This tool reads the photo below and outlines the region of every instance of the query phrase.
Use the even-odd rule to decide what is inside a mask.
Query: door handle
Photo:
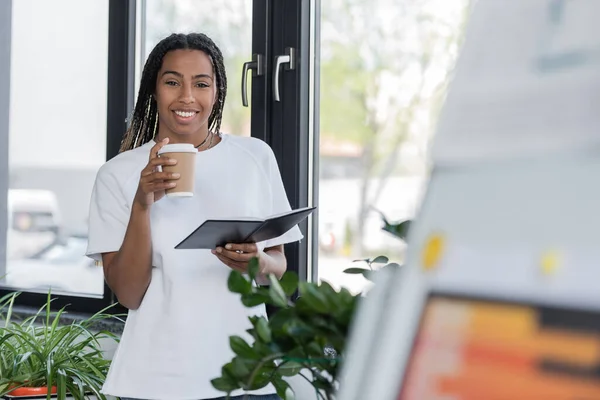
[[[252,77],[261,76],[265,74],[264,56],[260,54],[253,54],[252,61],[245,62],[243,65],[243,69],[241,83],[242,102],[244,107],[248,107],[247,84],[247,76],[248,70],[252,70]]]
[[[280,69],[283,64],[287,64],[285,67],[286,70],[294,70],[296,62],[296,52],[294,48],[288,47],[286,50],[286,54],[277,56],[275,60],[274,75],[273,87],[274,93],[274,100],[278,102],[281,101],[280,99],[279,80],[280,82],[279,75]]]

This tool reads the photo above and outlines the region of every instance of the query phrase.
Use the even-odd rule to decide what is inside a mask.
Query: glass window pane
[[[334,0],[321,2],[320,118],[319,235],[318,277],[338,287],[343,286],[357,293],[368,287],[369,282],[360,275],[350,275],[343,272],[348,267],[368,268],[367,264],[357,265],[352,260],[387,255],[391,261],[402,263],[406,243],[382,230],[382,212],[389,221],[398,222],[413,218],[420,203],[428,176],[427,150],[438,116],[451,70],[454,64],[463,30],[468,1],[424,0],[367,0],[353,1]]]
[[[70,294],[102,297],[104,289],[103,271],[85,256],[88,211],[91,192],[97,170],[105,160],[106,145],[108,15],[108,0],[85,2],[74,0],[21,0],[12,2],[10,79],[9,156],[9,183],[8,196],[7,252],[6,275],[1,284],[14,288],[36,291],[66,292]]]
[[[208,0],[147,0],[146,4],[144,52],[143,56],[144,61],[155,45],[162,39],[172,33],[184,33],[195,32],[204,33],[212,39],[223,53],[228,82],[227,89],[227,96],[221,129],[224,132],[237,135],[250,136],[251,78],[251,73],[248,74],[247,86],[249,107],[243,107],[241,97],[241,83],[243,63],[251,60],[252,50],[252,1],[244,0],[230,0],[221,2]]]

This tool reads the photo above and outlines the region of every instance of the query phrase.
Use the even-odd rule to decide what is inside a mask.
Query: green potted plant
[[[81,400],[93,395],[98,399],[107,399],[100,391],[106,377],[110,363],[104,356],[100,341],[107,339],[117,341],[119,337],[107,331],[95,331],[96,324],[103,320],[119,318],[106,313],[109,307],[90,317],[62,325],[60,321],[66,312],[64,307],[56,312],[50,311],[51,299],[49,292],[47,302],[35,315],[17,322],[13,314],[13,306],[18,293],[14,293],[0,301],[0,397],[7,395],[18,396],[44,395],[49,399],[54,396],[64,400],[67,394],[74,399]]]
[[[252,284],[258,270],[258,259],[251,260],[248,276],[235,271],[230,272],[228,283],[229,291],[240,294],[242,303],[248,307],[264,304],[276,306],[277,310],[268,320],[262,317],[250,317],[252,328],[248,330],[251,339],[250,343],[240,336],[230,336],[230,346],[235,355],[231,361],[222,367],[221,376],[212,380],[212,386],[228,394],[238,389],[249,391],[261,388],[270,383],[275,387],[279,396],[285,400],[294,399],[294,394],[285,377],[300,376],[309,382],[315,389],[315,395],[318,400],[331,400],[335,398],[340,362],[343,358],[352,318],[361,295],[355,295],[343,288],[336,292],[327,282],[315,283],[298,281],[297,275],[292,272],[286,272],[280,281],[271,275],[269,288]],[[380,256],[373,259],[357,260],[366,263],[368,268],[350,268],[344,272],[359,274],[369,278],[379,264],[385,264],[380,268],[399,268],[400,264],[388,263],[387,257]],[[411,222],[391,223],[384,219],[384,230],[403,240],[406,236]],[[297,301],[291,302],[288,298],[297,291],[299,295]]]
[[[309,381],[317,389],[324,391],[326,398],[330,398],[339,364],[336,354],[343,354],[351,318],[358,298],[345,289],[336,292],[328,283],[318,285],[306,282],[299,282],[296,274],[288,271],[279,282],[274,276],[270,276],[270,284],[268,288],[251,285],[258,270],[258,262],[255,258],[251,262],[248,277],[236,271],[231,272],[228,283],[230,291],[240,294],[242,303],[249,307],[263,303],[275,305],[278,309],[268,320],[263,317],[251,317],[252,328],[248,330],[253,340],[251,344],[239,336],[230,336],[230,345],[235,355],[231,362],[223,366],[221,376],[211,381],[214,387],[229,394],[235,389],[254,390],[265,386],[270,383],[274,385],[280,397],[287,399],[292,398],[291,389],[283,378],[298,375]],[[295,303],[291,303],[288,299],[298,289],[299,297]]]

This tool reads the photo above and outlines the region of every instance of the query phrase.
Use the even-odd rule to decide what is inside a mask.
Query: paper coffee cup
[[[172,188],[166,190],[166,196],[171,197],[192,197],[194,192],[194,184],[195,162],[198,150],[191,144],[167,144],[159,150],[158,155],[178,160],[176,165],[165,165],[161,168],[165,172],[176,173],[180,173],[180,178],[174,181],[177,183],[176,187]]]

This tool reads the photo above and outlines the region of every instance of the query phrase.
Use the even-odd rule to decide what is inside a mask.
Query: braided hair
[[[164,56],[170,51],[182,49],[189,50],[199,50],[208,55],[212,63],[217,85],[217,99],[208,120],[208,129],[215,133],[219,133],[227,89],[227,81],[223,57],[221,51],[209,37],[201,33],[191,33],[189,34],[172,34],[159,42],[150,53],[143,69],[138,96],[130,125],[121,142],[120,152],[138,147],[152,140],[155,136],[158,125],[158,113],[157,104],[154,96],[158,72],[162,66]]]

